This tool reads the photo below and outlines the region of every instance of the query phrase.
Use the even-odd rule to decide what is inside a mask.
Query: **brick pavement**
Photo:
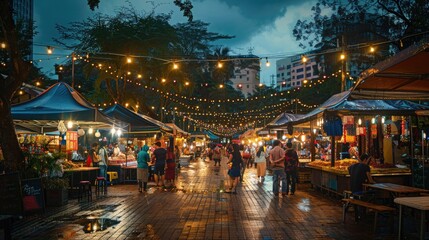
[[[372,216],[368,216],[368,222],[355,223],[350,216],[346,225],[342,223],[342,211],[340,199],[330,198],[310,188],[309,184],[299,184],[295,195],[275,198],[272,194],[272,178],[268,175],[263,183],[257,181],[255,168],[247,170],[244,180],[237,189],[237,195],[222,192],[229,185],[225,161],[219,170],[212,163],[199,160],[188,167],[182,168],[176,182],[177,189],[169,190],[156,189],[151,183],[148,193],[138,193],[137,185],[131,184],[110,186],[107,197],[93,197],[93,202],[79,202],[72,198],[67,206],[50,208],[42,215],[27,217],[14,223],[13,239],[306,239],[394,239],[394,234],[389,232],[382,222],[376,234],[372,232]],[[105,230],[92,232],[93,225],[88,225],[89,222],[94,222],[99,218],[104,219],[97,222],[97,227],[104,226]]]

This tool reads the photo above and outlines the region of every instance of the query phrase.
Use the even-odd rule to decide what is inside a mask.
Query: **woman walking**
[[[230,185],[229,192],[236,194],[236,188],[239,182],[239,180],[241,173],[240,171],[242,167],[243,163],[239,147],[236,143],[232,144],[232,149],[231,147],[228,149],[229,153],[229,160],[228,164],[231,164],[231,168],[229,169],[228,174],[230,177]]]
[[[257,169],[257,171],[258,181],[260,177],[262,182],[265,178],[266,172],[266,154],[263,146],[260,146],[257,152],[256,151],[255,161]]]

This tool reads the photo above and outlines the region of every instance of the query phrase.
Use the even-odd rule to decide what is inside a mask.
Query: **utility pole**
[[[75,63],[75,53],[73,52],[71,56],[72,62],[72,88],[74,88],[75,82],[74,76],[75,74],[74,75],[75,68],[74,70],[75,65],[74,67]]]

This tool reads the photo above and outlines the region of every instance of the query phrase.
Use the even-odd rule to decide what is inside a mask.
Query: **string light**
[[[47,46],[47,54],[50,55],[53,53],[53,48],[49,46]]]
[[[178,64],[174,62],[173,65],[173,69],[177,70],[179,68]]]
[[[223,63],[219,61],[217,65],[218,68],[222,68],[223,67]]]
[[[2,49],[5,49],[6,47],[6,43],[4,42],[3,41],[0,45]]]
[[[308,59],[304,56],[302,56],[302,62],[305,63],[306,63]]]
[[[266,58],[266,67],[270,67],[270,61],[269,63],[268,58]]]

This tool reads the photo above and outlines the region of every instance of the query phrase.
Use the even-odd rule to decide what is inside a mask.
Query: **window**
[[[301,81],[299,81],[295,83],[297,84],[295,85],[300,86],[301,85]]]
[[[296,71],[297,73],[302,72],[305,70],[302,68],[298,68]]]
[[[290,69],[291,67],[291,65],[287,65],[287,67],[285,68]]]
[[[247,81],[249,81],[249,77],[247,77]]]
[[[298,75],[297,75],[296,79],[300,79],[304,78],[304,75],[302,74]]]
[[[247,85],[247,88],[249,88],[249,85]]]

